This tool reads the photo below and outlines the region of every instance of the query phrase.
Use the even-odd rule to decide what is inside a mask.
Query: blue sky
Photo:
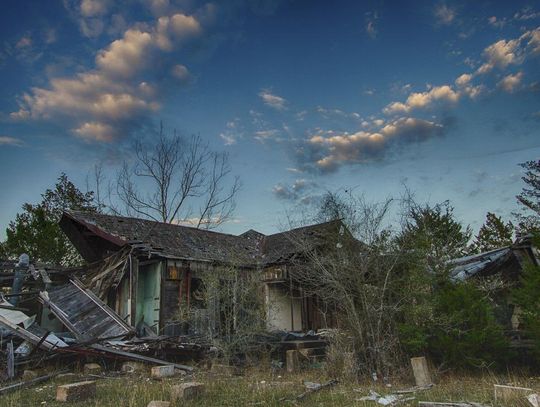
[[[83,189],[87,175],[98,161],[104,163],[106,172],[113,175],[135,137],[154,135],[162,120],[166,129],[175,129],[184,135],[199,134],[216,149],[229,152],[234,172],[243,182],[234,221],[223,228],[235,234],[252,227],[268,233],[279,229],[286,212],[330,190],[353,188],[372,202],[399,195],[406,184],[421,201],[437,202],[450,199],[460,219],[478,229],[489,210],[509,219],[521,187],[519,162],[540,158],[540,7],[536,1],[421,2],[268,0],[205,2],[190,0],[97,0],[19,1],[4,0],[0,17],[0,188],[0,226],[3,230],[25,202],[35,202],[63,171]]]

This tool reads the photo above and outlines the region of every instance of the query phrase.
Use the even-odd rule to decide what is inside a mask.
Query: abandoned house
[[[313,296],[307,295],[291,276],[291,271],[299,254],[294,239],[300,239],[312,248],[325,246],[332,236],[343,236],[345,228],[340,220],[290,230],[286,232],[269,235],[250,230],[238,236],[184,226],[134,218],[82,212],[65,212],[59,224],[84,259],[91,264],[85,270],[84,283],[103,299],[127,322],[133,326],[143,325],[157,333],[169,335],[179,334],[181,325],[176,322],[179,310],[184,306],[198,313],[202,324],[212,324],[211,310],[205,308],[201,299],[203,286],[201,278],[204,273],[222,273],[224,268],[236,267],[248,272],[256,272],[260,276],[261,290],[266,306],[266,325],[268,330],[305,331],[336,326],[335,315]]]
[[[465,280],[474,279],[479,282],[481,287],[486,289],[493,304],[498,322],[502,324],[511,340],[514,347],[527,346],[527,341],[523,341],[519,318],[520,310],[512,302],[510,292],[512,287],[519,283],[520,277],[526,264],[540,265],[540,254],[538,249],[532,244],[531,235],[518,237],[512,245],[495,249],[487,252],[454,259],[447,262],[450,269],[450,276],[456,280]]]

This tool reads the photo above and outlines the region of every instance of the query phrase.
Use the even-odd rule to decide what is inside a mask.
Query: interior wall
[[[291,298],[289,292],[288,285],[280,284],[265,283],[265,296],[267,311],[267,329],[270,331],[274,330],[297,331],[302,331],[302,323],[301,300],[296,298]],[[292,312],[291,310],[292,303]]]

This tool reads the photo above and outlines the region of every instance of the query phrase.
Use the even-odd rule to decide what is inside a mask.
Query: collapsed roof
[[[284,262],[298,251],[298,244],[306,245],[310,249],[325,243],[330,235],[343,235],[345,230],[343,223],[339,220],[298,228],[281,233],[266,235],[256,231],[250,230],[238,236],[180,225],[159,222],[143,219],[86,212],[73,211],[64,213],[60,222],[61,227],[85,260],[91,262],[99,260],[127,245],[144,248],[151,254],[168,258],[227,263],[235,263],[242,266],[264,265]]]
[[[516,279],[525,262],[529,261],[538,266],[538,256],[531,242],[530,236],[526,236],[516,240],[516,242],[512,245],[496,249],[486,252],[449,260],[447,264],[450,268],[450,276],[456,280],[465,280],[472,277],[479,276],[489,276],[501,272],[505,275],[502,276],[509,279]]]

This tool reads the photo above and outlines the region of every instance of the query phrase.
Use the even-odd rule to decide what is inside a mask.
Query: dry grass
[[[170,386],[185,381],[199,380],[207,385],[206,394],[199,399],[180,404],[184,406],[280,406],[292,404],[281,401],[282,398],[291,399],[304,391],[303,380],[322,382],[328,379],[322,370],[311,370],[296,374],[271,375],[267,370],[251,370],[244,375],[230,377],[201,372],[191,377],[176,377],[158,381],[150,379],[144,375],[133,375],[116,378],[97,379],[97,397],[90,401],[75,403],[59,403],[55,401],[56,386],[66,382],[61,380],[55,380],[24,390],[0,396],[0,406],[111,406],[144,407],[152,400],[169,400]],[[497,376],[487,374],[480,376],[448,376],[439,379],[439,384],[432,388],[417,395],[417,400],[442,401],[472,401],[494,405],[493,392],[493,384],[511,384],[540,390],[540,377],[531,377],[507,375]],[[363,383],[341,383],[335,387],[312,394],[300,404],[307,406],[378,406],[373,401],[361,402],[355,400],[368,394],[371,389],[383,394],[388,394],[397,389],[410,387],[412,382],[393,383],[391,387],[369,381]],[[499,403],[499,406],[528,406],[525,399],[517,399]],[[407,405],[414,406],[418,403],[414,401]],[[81,375],[77,380],[86,379]]]

